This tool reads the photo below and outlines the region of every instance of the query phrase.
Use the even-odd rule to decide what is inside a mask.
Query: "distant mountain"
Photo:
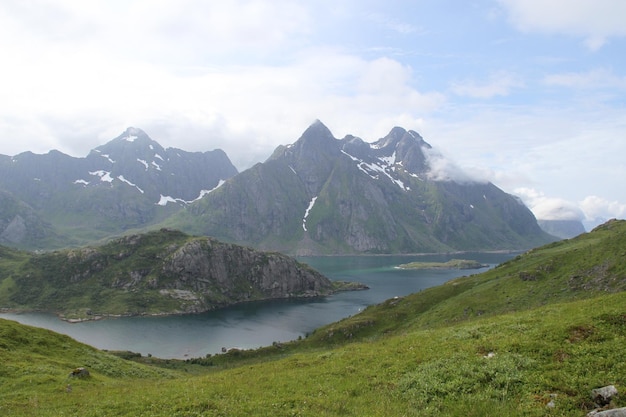
[[[538,224],[543,230],[552,235],[564,239],[569,239],[586,232],[585,228],[581,221],[577,220],[538,220]]]
[[[141,228],[162,220],[185,205],[217,187],[225,180],[237,174],[236,169],[222,150],[206,152],[188,152],[173,148],[165,149],[140,129],[128,128],[123,134],[104,145],[93,150],[84,158],[75,158],[56,151],[41,155],[26,152],[12,157],[0,155],[0,190],[8,191],[16,201],[32,209],[32,214],[54,227],[57,233],[66,237],[54,246],[84,242],[116,234],[131,228]],[[32,239],[12,233],[13,239],[4,241],[18,246],[39,247]],[[42,238],[49,234],[42,231]]]
[[[372,144],[350,135],[338,141],[321,122],[315,121],[293,145],[279,146],[266,162],[260,163],[232,178],[220,188],[172,216],[165,225],[267,250],[277,250],[296,255],[361,253],[400,253],[511,249],[531,248],[554,239],[542,231],[530,210],[519,200],[489,183],[474,182],[465,177],[457,179],[434,168],[438,161],[430,146],[415,132],[396,127],[385,137]]]
[[[32,207],[14,197],[11,193],[4,191],[0,191],[0,245],[9,245],[17,247],[40,249],[56,244],[55,240],[59,238],[51,225],[42,220]]]

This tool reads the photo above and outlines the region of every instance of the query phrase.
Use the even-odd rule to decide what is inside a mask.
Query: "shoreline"
[[[361,291],[371,289],[366,285],[358,282],[338,281],[331,281],[342,284],[337,288],[335,288],[327,294],[322,294],[280,297],[276,298],[266,298],[242,301],[191,311],[187,311],[155,312],[151,313],[147,312],[119,314],[95,313],[85,313],[86,317],[66,317],[62,312],[39,309],[26,308],[22,309],[13,307],[9,308],[5,307],[0,308],[0,314],[14,314],[18,315],[22,314],[37,313],[47,314],[55,316],[62,321],[72,324],[110,319],[114,319],[136,317],[158,317],[175,316],[191,314],[202,314],[207,312],[214,311],[248,303],[277,301],[288,300],[300,300],[327,297],[341,292],[356,291]],[[85,310],[90,311],[90,309]]]

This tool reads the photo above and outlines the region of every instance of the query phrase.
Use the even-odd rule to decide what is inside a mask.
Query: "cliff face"
[[[182,290],[189,290],[208,295],[218,288],[222,295],[236,301],[252,299],[318,296],[332,292],[332,285],[329,280],[314,270],[281,254],[259,252],[246,247],[223,243],[204,238],[186,243],[169,256],[163,263],[161,270],[166,282],[164,287]]]
[[[0,294],[0,306],[16,309],[33,309],[51,311],[69,318],[105,315],[162,314],[205,311],[247,301],[287,298],[324,296],[334,292],[337,286],[317,271],[283,254],[262,252],[232,244],[223,243],[207,237],[192,237],[177,231],[163,229],[156,232],[123,237],[102,246],[35,254],[16,251],[0,260],[0,284],[4,286],[3,280],[8,279],[12,291]]]

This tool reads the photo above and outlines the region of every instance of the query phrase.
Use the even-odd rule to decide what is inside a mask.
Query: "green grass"
[[[613,383],[622,393],[626,383],[626,364],[622,361],[626,354],[626,295],[621,293],[582,301],[551,305],[536,310],[479,319],[438,329],[409,331],[348,344],[332,349],[309,346],[305,343],[259,359],[205,367],[205,372],[184,372],[186,363],[179,363],[176,371],[136,364],[78,344],[65,337],[0,320],[3,340],[12,339],[10,347],[4,341],[0,350],[3,362],[0,412],[4,415],[83,416],[262,416],[270,415],[335,416],[433,416],[442,415],[581,416],[591,409],[590,389]],[[92,375],[88,380],[68,379],[67,374],[76,366],[87,366]],[[556,408],[550,409],[545,405],[555,396]],[[67,383],[72,385],[72,392],[66,392]],[[614,405],[626,405],[622,399]]]
[[[0,415],[9,416],[451,416],[584,416],[595,407],[590,396],[591,389],[612,384],[621,392],[610,407],[626,407],[626,292],[622,291],[626,275],[624,232],[626,222],[614,222],[579,238],[536,249],[483,274],[456,279],[448,284],[371,307],[360,314],[319,329],[306,339],[250,351],[241,351],[184,361],[164,360],[123,352],[113,355],[80,344],[64,336],[0,320]],[[77,366],[86,366],[92,375],[85,379],[68,379],[68,373]]]

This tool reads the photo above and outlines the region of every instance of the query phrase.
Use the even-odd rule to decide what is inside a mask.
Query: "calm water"
[[[162,317],[132,317],[70,324],[62,321],[51,315],[35,313],[21,314],[0,314],[1,318],[11,319],[27,324],[54,330],[101,349],[116,350],[127,350],[164,358],[184,358],[198,357],[220,352],[222,347],[254,348],[269,345],[276,341],[289,341],[305,335],[318,327],[357,313],[369,305],[381,302],[392,297],[406,295],[433,286],[441,284],[453,278],[486,270],[457,271],[451,270],[431,271],[394,269],[396,265],[413,261],[446,261],[454,257],[474,260],[494,266],[513,257],[513,254],[466,254],[451,256],[440,255],[424,256],[367,256],[313,257],[299,258],[333,280],[360,281],[371,288],[365,291],[345,292],[331,296],[312,300],[259,302],[246,304],[202,314]]]

